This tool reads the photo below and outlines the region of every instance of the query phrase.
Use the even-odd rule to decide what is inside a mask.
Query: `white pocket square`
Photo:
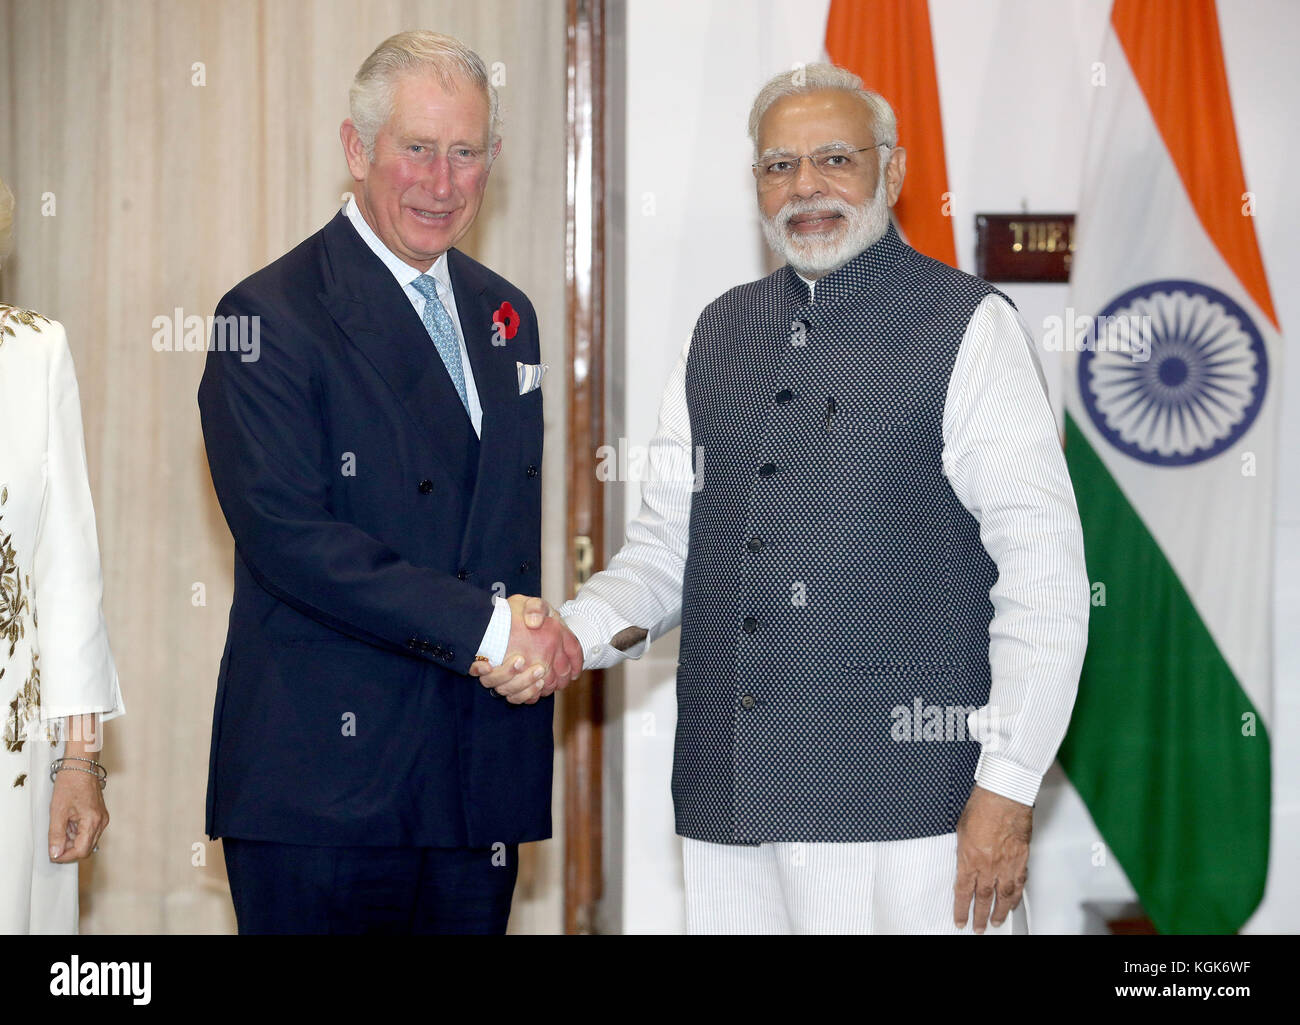
[[[528,393],[540,387],[543,378],[548,368],[548,364],[526,364],[516,361],[519,390],[520,395]]]

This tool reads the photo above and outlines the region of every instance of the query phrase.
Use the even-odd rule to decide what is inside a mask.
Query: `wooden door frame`
[[[567,129],[566,134],[566,357],[568,375],[566,528],[569,557],[566,561],[565,590],[573,595],[587,574],[605,565],[605,498],[594,471],[594,452],[604,443],[606,355],[605,350],[606,199],[605,124],[605,0],[566,0]],[[564,759],[564,931],[569,934],[594,932],[603,888],[603,672],[588,672],[563,691],[560,703]]]

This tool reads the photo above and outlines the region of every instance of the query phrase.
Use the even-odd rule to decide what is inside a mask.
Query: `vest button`
[[[532,478],[536,478],[538,475],[538,468],[534,465],[528,465],[526,472],[527,477]]]
[[[747,547],[750,552],[758,552],[764,547],[764,543],[761,538],[753,537],[747,541]]]
[[[467,580],[468,576],[467,571],[462,569],[457,572],[457,578],[462,581]]]
[[[519,573],[528,573],[531,569],[531,562],[527,561],[521,563],[519,567]]]
[[[752,695],[746,694],[739,700],[742,707],[748,710],[754,708],[757,702],[756,698]]]
[[[793,392],[789,389],[783,389],[775,394],[775,401],[779,404],[789,403],[794,397]]]
[[[758,622],[756,618],[751,616],[746,616],[742,622],[742,627],[745,633],[752,634],[756,632],[758,626]]]
[[[758,475],[761,477],[769,477],[776,473],[777,468],[775,464],[771,462],[767,462],[758,466]]]
[[[418,489],[421,494],[428,494],[432,492],[433,488],[433,484],[431,480],[426,479],[420,481],[418,485]]]

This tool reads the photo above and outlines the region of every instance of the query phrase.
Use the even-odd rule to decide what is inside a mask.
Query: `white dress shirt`
[[[354,198],[349,196],[344,212],[363,240],[394,276],[422,322],[426,298],[411,284],[424,273],[429,274],[435,281],[437,294],[456,330],[465,382],[469,416],[476,434],[481,437],[482,409],[476,387],[450,279],[446,251],[440,255],[428,271],[422,272],[392,253],[372,229],[359,210]],[[511,624],[511,614],[507,599],[494,595],[492,615],[478,652],[488,658],[491,665],[498,665],[505,659]]]
[[[391,272],[423,323],[425,297],[411,285],[423,273],[430,275],[435,281],[437,294],[455,327],[465,381],[469,415],[476,433],[481,437],[482,409],[476,388],[450,279],[446,252],[440,254],[429,270],[422,272],[392,253],[374,232],[357,207],[354,198],[349,197],[345,210],[346,215],[368,246]]]
[[[1069,724],[1086,642],[1089,595],[1080,522],[1044,379],[1027,330],[1011,305],[992,294],[980,302],[966,328],[949,383],[943,415],[943,470],[961,504],[979,521],[981,541],[998,568],[998,579],[989,594],[993,605],[989,650],[992,683],[988,705],[969,717],[969,735],[983,745],[974,778],[983,788],[1031,805]],[[641,483],[641,512],[627,527],[627,541],[605,570],[592,576],[559,612],[583,646],[585,669],[605,668],[624,658],[639,658],[651,642],[679,624],[693,482],[688,473],[668,472]],[[648,467],[690,467],[691,431],[685,391],[688,340],[664,390],[657,429],[645,462]],[[647,639],[621,653],[609,641],[628,626],[647,629]]]

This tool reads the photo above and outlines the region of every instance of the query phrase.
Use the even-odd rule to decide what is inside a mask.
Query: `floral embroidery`
[[[8,641],[7,659],[13,659],[19,639],[25,638],[25,621],[32,611],[30,597],[30,576],[24,577],[20,571],[11,533],[3,530],[3,512],[0,510],[0,645]],[[32,662],[29,676],[8,706],[3,729],[3,744],[10,752],[21,752],[26,740],[37,735],[40,725],[40,678],[37,653],[32,651]],[[7,486],[0,486],[0,507],[7,503],[8,494]],[[58,741],[48,728],[45,734],[52,744]],[[8,666],[0,666],[0,682],[4,679]],[[21,786],[23,782],[17,781],[13,786]]]
[[[6,336],[14,336],[16,333],[10,321],[16,321],[38,333],[42,330],[37,322],[49,323],[48,319],[36,312],[19,308],[0,302],[0,346],[2,346]]]
[[[40,711],[40,677],[37,652],[33,652],[30,675],[9,705],[4,724],[3,741],[5,748],[12,752],[21,752],[26,741],[35,738],[42,730]],[[45,737],[54,747],[59,742],[52,724],[44,728]],[[0,667],[0,680],[4,674],[4,669]]]
[[[24,616],[31,613],[29,595],[30,577],[24,579],[19,569],[11,532],[5,533],[3,527],[3,512],[0,512],[0,644],[5,640],[9,641],[8,658],[13,656],[18,640],[25,636]],[[0,505],[7,503],[8,492],[6,485],[0,493]]]

